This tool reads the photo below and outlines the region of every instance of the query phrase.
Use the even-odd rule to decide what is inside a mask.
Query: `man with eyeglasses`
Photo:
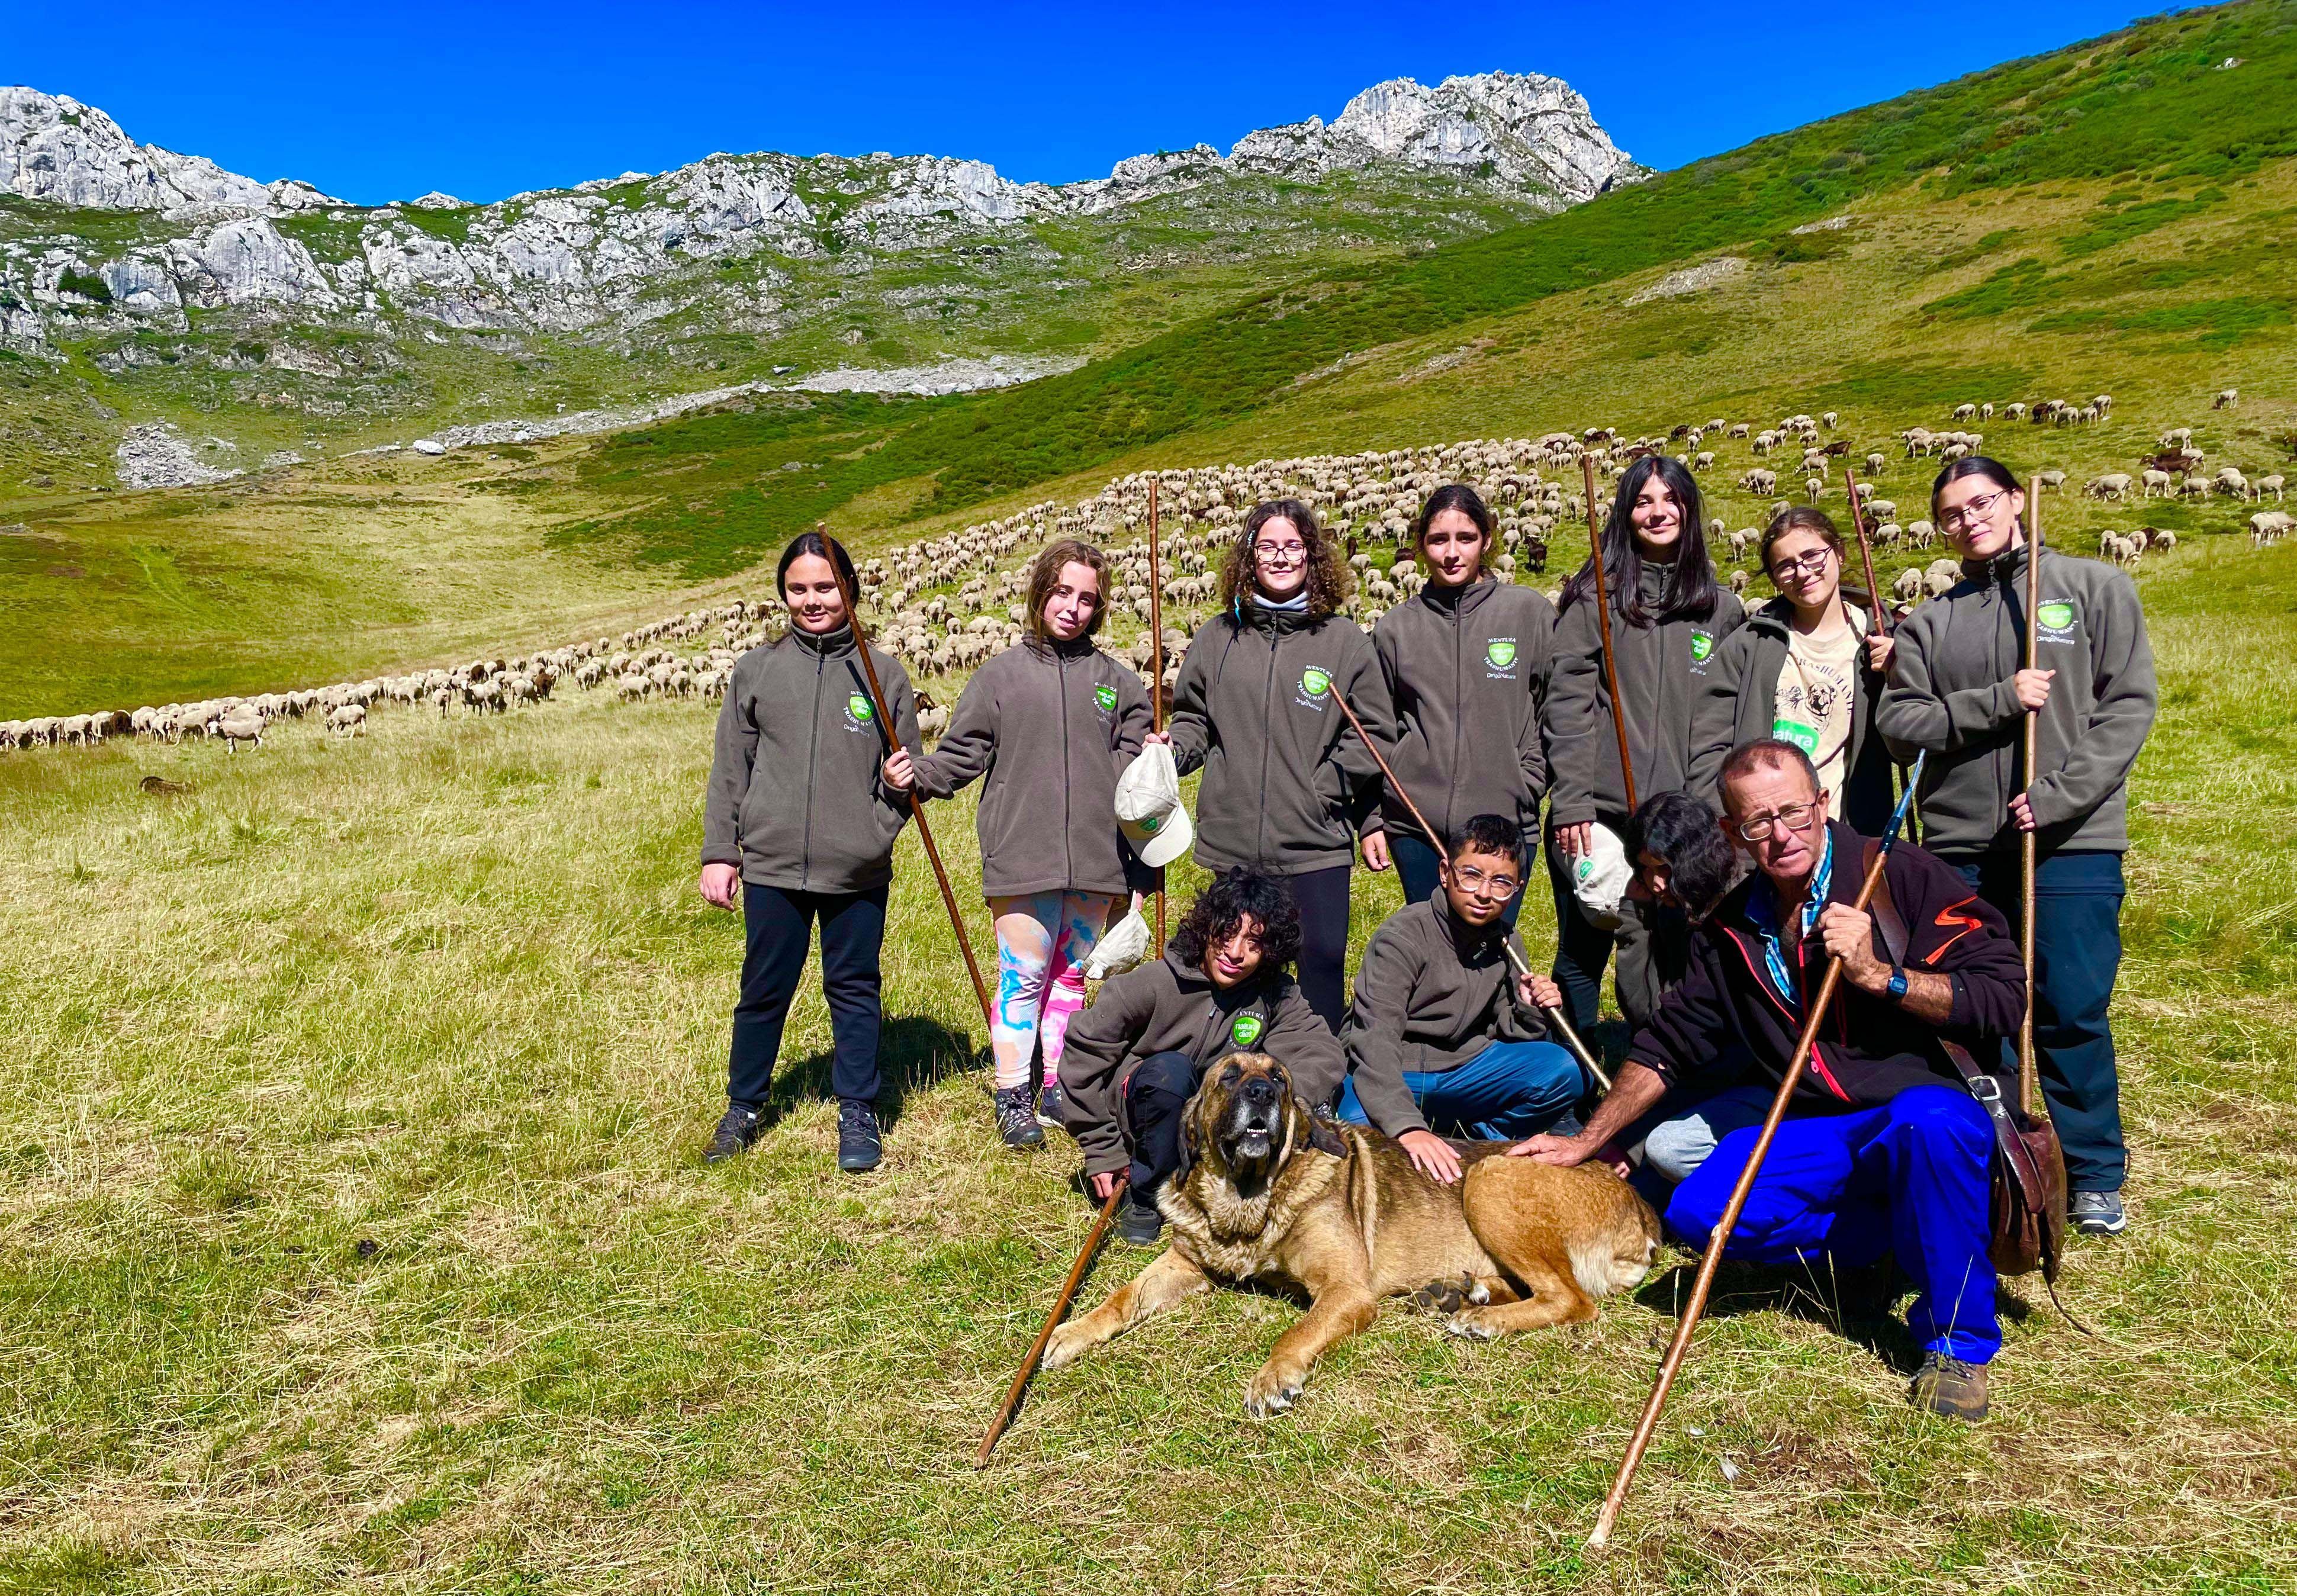
[[[2002,1038],[2015,1033],[2023,1004],[2023,967],[2005,921],[1942,861],[1907,842],[1891,851],[1872,914],[1855,908],[1873,843],[1827,815],[1827,797],[1805,752],[1790,742],[1759,738],[1734,749],[1719,773],[1725,833],[1755,866],[1693,934],[1690,971],[1633,1043],[1610,1092],[1576,1137],[1536,1136],[1510,1152],[1565,1165],[1613,1153],[1613,1140],[1654,1108],[1672,1086],[1705,1081],[1719,1091],[1701,1110],[1720,1139],[1667,1199],[1666,1222],[1690,1245],[1704,1246],[1743,1168],[1831,959],[1842,958],[1843,983],[1726,1250],[1729,1257],[1815,1272],[1823,1282],[1892,1257],[1917,1288],[1907,1322],[1927,1353],[1912,1393],[1917,1405],[1945,1416],[1975,1420],[1987,1411],[1986,1364],[2000,1347],[1988,1226],[1993,1126],[1944,1044],[1974,1051],[1980,1068],[1999,1072]],[[1725,1095],[1710,1077],[1716,1060],[1736,1054],[1750,1060],[1758,1090]]]
[[[1353,1004],[1340,1037],[1351,1068],[1338,1109],[1342,1121],[1371,1124],[1399,1142],[1418,1169],[1446,1185],[1460,1180],[1462,1162],[1440,1131],[1480,1140],[1511,1140],[1552,1127],[1592,1086],[1574,1057],[1549,1040],[1538,1009],[1561,1001],[1555,983],[1543,975],[1515,976],[1506,950],[1522,951],[1503,916],[1523,879],[1521,827],[1513,817],[1479,813],[1453,838],[1450,864],[1439,866],[1439,892],[1391,916],[1370,939],[1355,981]]]
[[[2041,1086],[2065,1154],[2072,1226],[2084,1235],[2115,1236],[2127,1226],[2121,1193],[2127,1164],[2109,1002],[2119,969],[2128,779],[2159,704],[2153,662],[2136,588],[2126,572],[2045,547],[2039,570],[2037,659],[2025,660],[2027,564],[2024,495],[1999,463],[1968,456],[1941,472],[1931,496],[1938,525],[1963,562],[1964,580],[1943,596],[1920,605],[1899,629],[1898,647],[1876,726],[1898,759],[1930,751],[1920,799],[1925,842],[2016,927],[2021,903],[2021,836],[2030,831],[2037,840],[2035,1045]],[[2037,769],[2022,769],[2023,721],[2038,710]]]

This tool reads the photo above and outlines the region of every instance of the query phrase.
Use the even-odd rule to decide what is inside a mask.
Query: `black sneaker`
[[[1974,1423],[1986,1418],[1988,1407],[1988,1375],[1985,1366],[1971,1364],[1934,1351],[1927,1353],[1911,1389],[1911,1399],[1916,1406],[1936,1415]]]
[[[1065,1092],[1057,1077],[1050,1077],[1044,1081],[1039,1095],[1035,1113],[1038,1124],[1050,1129],[1063,1129],[1062,1113],[1066,1101]]]
[[[995,1120],[1004,1146],[1014,1150],[1030,1150],[1044,1145],[1044,1129],[1039,1124],[1030,1089],[1026,1085],[993,1090]]]
[[[758,1108],[730,1103],[717,1127],[704,1156],[705,1164],[714,1164],[730,1159],[748,1150],[762,1129],[763,1115]]]
[[[1126,1202],[1120,1207],[1116,1227],[1121,1238],[1129,1245],[1144,1247],[1155,1246],[1159,1240],[1164,1223],[1161,1213],[1153,1206],[1140,1204],[1136,1198],[1128,1196]]]
[[[838,1167],[848,1173],[866,1172],[877,1167],[882,1160],[882,1139],[874,1105],[860,1100],[840,1099],[838,1119]]]
[[[2073,1193],[2070,1200],[2070,1220],[2076,1232],[2087,1236],[2118,1236],[2126,1229],[2127,1214],[2120,1193],[2117,1191],[2083,1191]]]

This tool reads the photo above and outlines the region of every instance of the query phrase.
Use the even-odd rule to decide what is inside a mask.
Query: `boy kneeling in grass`
[[[1565,1116],[1593,1085],[1567,1049],[1548,1040],[1541,1008],[1560,1005],[1560,991],[1546,975],[1515,975],[1507,951],[1515,936],[1503,914],[1524,879],[1519,824],[1512,818],[1484,813],[1470,819],[1454,840],[1451,861],[1440,867],[1439,892],[1395,913],[1373,934],[1365,951],[1342,1037],[1350,1068],[1338,1113],[1347,1123],[1370,1123],[1399,1142],[1422,1172],[1448,1184],[1459,1180],[1462,1165],[1443,1134],[1511,1141],[1548,1130]]]

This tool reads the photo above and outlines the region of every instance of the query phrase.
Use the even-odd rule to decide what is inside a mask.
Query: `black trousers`
[[[803,972],[814,925],[819,920],[824,993],[831,1016],[835,1043],[833,1089],[836,1098],[874,1103],[880,1090],[878,1055],[881,1018],[880,954],[885,931],[887,889],[856,894],[809,893],[745,883],[744,888],[746,949],[732,1030],[728,1094],[730,1102],[753,1107],[762,1106],[767,1098],[787,1014]]]
[[[1289,876],[1301,919],[1302,947],[1298,960],[1298,983],[1308,1006],[1338,1034],[1346,1010],[1346,958],[1349,930],[1351,866],[1343,865]]]
[[[1175,1050],[1149,1055],[1136,1065],[1124,1087],[1124,1129],[1132,1155],[1127,1178],[1134,1203],[1153,1208],[1155,1190],[1180,1167],[1183,1109],[1198,1084],[1201,1072],[1190,1056]]]

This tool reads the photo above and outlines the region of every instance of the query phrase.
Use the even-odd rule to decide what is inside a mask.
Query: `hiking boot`
[[[705,1164],[714,1164],[729,1160],[748,1150],[762,1129],[763,1116],[760,1108],[730,1103],[715,1131],[704,1156]]]
[[[860,1100],[840,1099],[838,1117],[838,1167],[847,1173],[860,1173],[876,1168],[882,1160],[882,1139],[874,1105]]]
[[[1912,1386],[1911,1399],[1914,1405],[1936,1415],[1974,1423],[1984,1419],[1988,1411],[1988,1377],[1985,1366],[1968,1363],[1934,1351],[1928,1353]]]
[[[1061,1115],[1066,1105],[1066,1095],[1057,1077],[1045,1079],[1039,1095],[1035,1112],[1038,1123],[1049,1129],[1063,1129]]]
[[[2072,1194],[2070,1202],[2070,1220],[2076,1232],[2087,1236],[2117,1236],[2125,1230],[2128,1218],[2120,1191],[2079,1191]]]
[[[1004,1146],[1014,1150],[1030,1150],[1042,1146],[1046,1137],[1038,1121],[1030,1088],[1024,1086],[994,1090],[995,1121]]]
[[[1141,1204],[1134,1197],[1128,1196],[1126,1202],[1119,1210],[1116,1227],[1121,1238],[1129,1245],[1144,1247],[1155,1246],[1159,1240],[1164,1223],[1161,1214],[1154,1206]]]

